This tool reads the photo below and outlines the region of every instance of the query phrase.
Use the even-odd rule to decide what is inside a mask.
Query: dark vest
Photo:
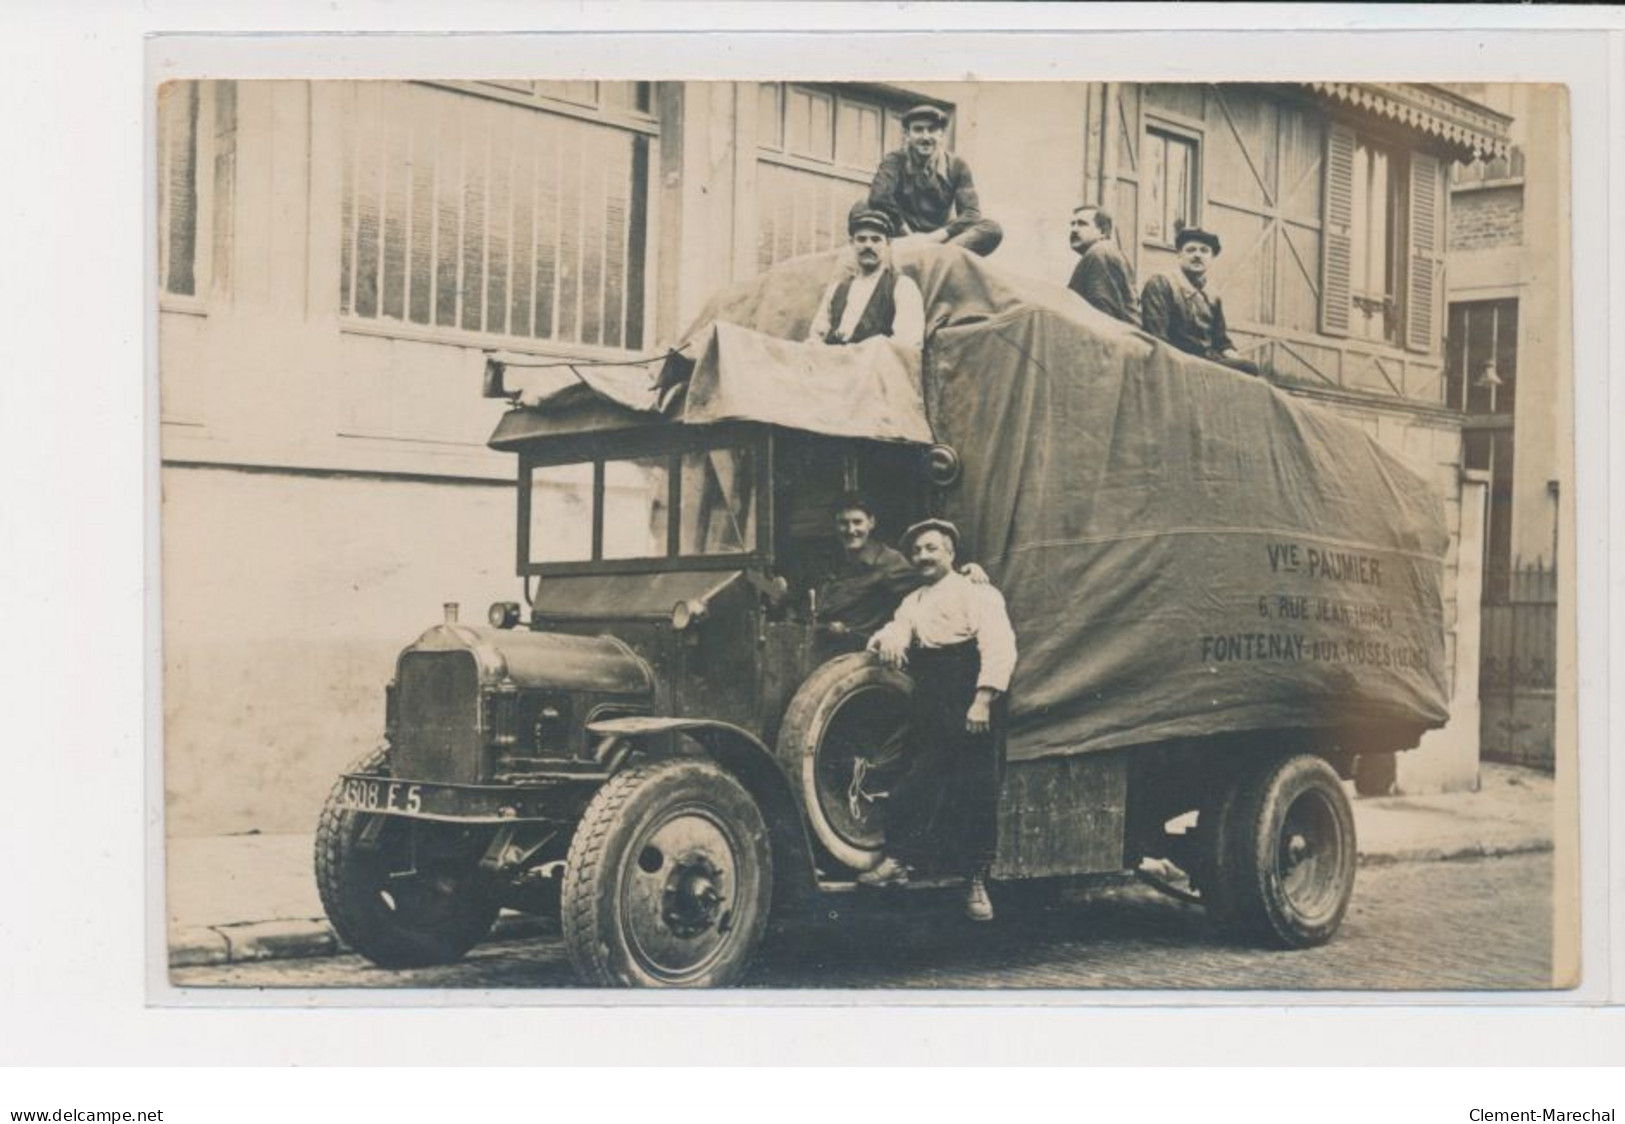
[[[895,311],[894,293],[896,278],[895,272],[889,268],[884,270],[858,323],[850,340],[842,341],[835,338],[845,314],[848,297],[854,278],[845,278],[838,285],[832,297],[829,313],[830,330],[824,342],[831,344],[843,342],[856,344],[876,335],[892,336]]]

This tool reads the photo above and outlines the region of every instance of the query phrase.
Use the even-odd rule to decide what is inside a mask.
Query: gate
[[[1481,707],[1481,752],[1482,758],[1552,770],[1554,761],[1557,572],[1538,561],[1531,567],[1518,562],[1500,575],[1487,574],[1486,596],[1495,598],[1482,604],[1482,645],[1479,686]]]

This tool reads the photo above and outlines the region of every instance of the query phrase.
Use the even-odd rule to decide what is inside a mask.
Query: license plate
[[[417,813],[422,809],[423,797],[421,785],[376,778],[345,777],[343,781],[340,797],[340,805],[353,810],[377,812]]]

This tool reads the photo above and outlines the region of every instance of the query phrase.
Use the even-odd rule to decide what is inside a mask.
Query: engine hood
[[[402,653],[402,658],[417,652],[467,651],[476,659],[482,683],[494,683],[509,680],[521,687],[542,686],[607,695],[650,697],[654,691],[654,675],[649,665],[620,640],[609,636],[579,636],[521,630],[506,630],[453,623],[438,625],[425,633]]]

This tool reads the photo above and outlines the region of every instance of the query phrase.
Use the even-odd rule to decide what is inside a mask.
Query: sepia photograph
[[[803,81],[179,78],[153,86],[162,718],[163,969],[171,989],[219,995],[337,989],[588,994],[586,989],[1005,993],[1563,993],[1582,984],[1576,847],[1574,596],[1574,406],[1568,90],[1535,82]]]

